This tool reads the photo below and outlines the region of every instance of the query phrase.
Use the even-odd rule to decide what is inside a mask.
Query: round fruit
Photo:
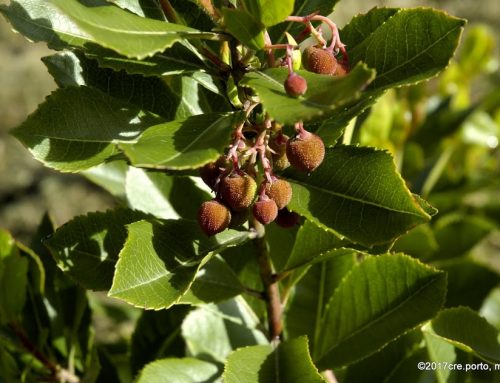
[[[331,75],[335,73],[338,63],[334,56],[329,52],[321,48],[314,46],[310,46],[304,50],[303,55],[303,66],[309,71],[320,74],[324,74]]]
[[[290,183],[282,179],[277,179],[266,186],[266,192],[270,199],[274,200],[278,208],[278,209],[282,209],[287,206],[291,199],[292,195],[292,189]]]
[[[315,170],[323,161],[325,154],[325,147],[321,138],[315,134],[309,132],[305,132],[298,135],[298,136],[287,141],[286,153],[290,164],[298,169],[309,172]]]
[[[284,86],[287,94],[292,97],[298,97],[304,94],[307,90],[307,83],[306,79],[299,75],[295,73],[290,73],[285,81]]]
[[[257,184],[253,178],[247,174],[241,175],[234,173],[233,174],[222,179],[220,185],[220,192],[223,200],[232,210],[239,211],[246,209],[251,205],[254,199],[257,188]]]
[[[278,211],[278,215],[276,219],[276,223],[280,226],[284,228],[290,228],[298,224],[300,219],[300,217],[297,213],[293,212],[290,212],[287,208]]]
[[[221,203],[215,200],[207,201],[202,204],[198,212],[198,222],[201,228],[207,236],[211,236],[223,231],[228,227],[231,220],[231,214],[229,209]]]
[[[263,199],[256,202],[253,206],[253,214],[256,219],[263,224],[266,225],[270,223],[275,220],[278,214],[278,209],[276,203],[271,199]]]

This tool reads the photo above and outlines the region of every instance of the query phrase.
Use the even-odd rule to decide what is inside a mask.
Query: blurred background
[[[45,212],[49,211],[58,225],[74,216],[88,211],[103,210],[114,205],[111,197],[81,176],[70,174],[61,174],[46,168],[33,159],[28,151],[16,140],[9,135],[10,130],[20,124],[56,86],[39,58],[51,54],[44,44],[32,44],[18,34],[14,33],[4,18],[0,16],[0,226],[9,229],[14,236],[23,241],[27,241]],[[355,14],[365,12],[374,6],[400,6],[407,7],[430,6],[445,10],[451,14],[468,19],[469,26],[480,24],[488,26],[498,42],[500,35],[500,0],[456,0],[424,1],[420,0],[390,1],[345,0],[339,3],[334,18],[341,27]],[[500,84],[498,72],[495,68],[489,68],[490,75],[482,86],[491,86],[491,81]],[[0,0],[0,3],[8,3],[8,0]]]

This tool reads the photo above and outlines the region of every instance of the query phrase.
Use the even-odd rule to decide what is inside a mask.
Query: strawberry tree
[[[336,0],[189,0],[12,0],[0,10],[15,30],[35,42],[42,41],[57,52],[42,60],[59,87],[13,133],[43,165],[62,172],[79,172],[117,197],[116,209],[79,216],[56,228],[46,216],[31,247],[18,243],[6,231],[0,235],[0,326],[0,381],[121,382],[368,382],[361,370],[382,381],[397,372],[413,382],[422,377],[445,383],[448,375],[432,370],[418,371],[416,361],[500,360],[500,346],[489,336],[497,331],[470,308],[445,308],[448,273],[419,259],[411,233],[428,226],[437,209],[414,192],[423,190],[401,175],[401,165],[382,144],[355,139],[356,125],[393,92],[417,88],[446,68],[457,47],[465,21],[433,9],[376,8],[355,17],[340,30],[334,22]],[[143,310],[125,351],[110,350],[95,339],[89,323],[99,295],[95,291]]]

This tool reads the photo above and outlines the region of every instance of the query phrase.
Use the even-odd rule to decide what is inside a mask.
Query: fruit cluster
[[[235,127],[232,143],[225,154],[215,162],[207,164],[200,170],[200,174],[205,183],[215,192],[215,198],[202,204],[198,213],[198,221],[202,230],[209,236],[219,233],[229,227],[236,227],[246,222],[252,214],[254,220],[266,225],[274,221],[284,227],[295,226],[300,216],[286,209],[292,197],[292,188],[289,182],[277,176],[275,172],[280,172],[290,166],[308,173],[314,171],[323,161],[325,154],[325,147],[321,137],[306,130],[300,120],[295,125],[295,135],[291,138],[285,134],[281,125],[274,121],[264,112],[257,112],[260,104],[255,98],[250,97],[243,101],[243,108],[246,115],[244,121]],[[332,42],[328,48],[319,31],[311,27],[310,21],[317,19],[332,25],[330,21],[320,16],[313,15],[308,18],[300,18],[288,17],[293,21],[307,23],[309,32],[314,35],[321,44],[307,47],[300,58],[303,67],[308,71],[324,75],[343,76],[348,72],[347,56],[334,25]],[[298,65],[294,60],[298,52],[293,50],[299,47],[295,44],[267,45],[268,53],[273,49],[286,49],[286,55],[281,61],[281,65],[288,67],[288,75],[283,85],[288,97],[302,97],[307,91],[307,80],[293,71]],[[335,55],[342,52],[342,60],[338,61]],[[271,66],[274,62],[274,55],[269,54]]]
[[[199,211],[198,220],[203,231],[210,236],[218,233],[230,226],[237,226],[245,222],[248,218],[250,209],[255,219],[265,225],[275,221],[278,217],[278,223],[286,227],[292,226],[297,221],[297,217],[285,209],[292,197],[292,189],[290,183],[274,174],[273,169],[282,170],[291,165],[296,168],[308,172],[315,170],[322,163],[325,153],[325,147],[320,137],[305,130],[301,124],[297,124],[298,134],[293,138],[289,138],[280,131],[273,133],[264,130],[262,137],[267,138],[267,143],[259,143],[259,138],[252,147],[246,142],[235,151],[230,150],[228,155],[220,157],[216,162],[207,164],[200,170],[200,174],[205,183],[216,193],[215,199],[202,204]],[[255,154],[261,152],[260,158],[264,172],[259,187],[257,182]]]

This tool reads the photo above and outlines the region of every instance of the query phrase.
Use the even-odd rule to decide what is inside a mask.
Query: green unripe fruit
[[[315,170],[323,161],[325,154],[325,147],[321,138],[313,133],[307,132],[303,132],[296,137],[287,141],[286,154],[291,165],[300,170],[311,172]]]
[[[278,214],[278,209],[276,203],[271,199],[263,199],[256,202],[253,206],[253,214],[256,219],[261,223],[265,225],[269,224],[275,220]]]
[[[266,192],[269,198],[273,200],[276,204],[278,209],[282,209],[287,206],[291,199],[292,195],[292,189],[290,183],[282,179],[277,179],[266,186]]]
[[[240,211],[246,209],[251,205],[255,197],[257,185],[254,179],[247,174],[241,175],[234,173],[227,177],[223,178],[220,184],[220,192],[223,200],[233,211]]]
[[[198,222],[201,228],[206,235],[211,236],[221,232],[227,228],[231,220],[231,214],[229,209],[221,203],[215,200],[211,200],[203,203],[200,207],[198,214]]]
[[[304,94],[307,90],[307,81],[301,76],[295,73],[290,73],[285,81],[284,86],[287,94],[292,97],[298,97]]]

